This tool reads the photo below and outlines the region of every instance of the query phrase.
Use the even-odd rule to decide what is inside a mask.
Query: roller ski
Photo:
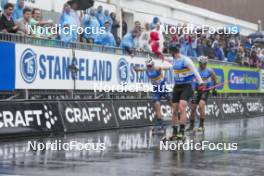
[[[167,141],[172,142],[180,142],[184,143],[186,139],[186,136],[184,135],[184,131],[182,128],[178,134],[177,127],[173,127],[173,132],[172,136],[168,137],[166,137],[166,136],[162,138],[162,141],[165,142]]]
[[[177,136],[173,135],[168,137],[166,136],[162,138],[162,142],[170,142],[181,143],[185,143],[186,139],[186,136],[184,136],[180,134],[176,135]]]
[[[151,129],[153,135],[155,135],[164,134],[165,132],[165,130],[162,119],[157,119],[157,120],[154,127]]]
[[[205,129],[204,127],[200,127],[198,128],[194,128],[193,131],[197,133],[204,133]]]

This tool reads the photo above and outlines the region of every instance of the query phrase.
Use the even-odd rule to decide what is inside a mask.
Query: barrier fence
[[[107,100],[105,101],[42,101],[0,102],[0,136],[15,135],[39,135],[45,133],[52,134],[57,133],[82,132],[109,129],[144,126],[152,125],[155,120],[155,115],[153,106],[151,100]],[[227,120],[237,118],[246,118],[264,115],[264,100],[259,98],[246,99],[238,98],[236,99],[210,99],[206,107],[206,120]],[[161,111],[165,121],[169,122],[171,119],[171,108],[166,102],[162,102]],[[188,118],[189,117],[191,110],[189,106],[187,109]]]

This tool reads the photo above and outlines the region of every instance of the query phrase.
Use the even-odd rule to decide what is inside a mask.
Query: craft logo
[[[223,103],[222,106],[223,111],[225,114],[229,114],[238,113],[243,114],[244,112],[244,107],[240,101],[236,101],[238,102],[230,103]]]
[[[26,49],[23,53],[20,60],[20,71],[21,75],[25,82],[30,83],[34,82],[35,79],[37,75],[37,60],[36,56],[38,56],[30,49]]]
[[[112,114],[106,106],[105,108],[105,104],[102,103],[101,106],[97,107],[91,107],[87,108],[83,107],[84,108],[78,107],[74,108],[70,107],[67,107],[65,110],[65,114],[66,120],[70,123],[76,123],[93,122],[97,121],[99,122],[103,121],[104,124],[108,124],[112,117]]]
[[[139,120],[148,119],[152,122],[155,117],[155,113],[153,108],[148,102],[147,106],[122,106],[118,108],[118,114],[119,118],[123,121],[130,120]]]
[[[58,122],[58,117],[54,115],[52,111],[48,109],[48,107],[47,105],[43,105],[44,108],[43,109],[35,110],[18,110],[13,112],[11,111],[0,111],[0,128],[6,128],[24,127],[39,126],[43,127],[45,124],[45,126],[47,129],[51,129],[56,123],[57,120]],[[44,116],[45,118],[42,117]]]
[[[128,82],[129,74],[129,65],[127,61],[123,58],[121,58],[118,63],[117,67],[117,71],[118,79],[119,83],[126,83]]]
[[[260,101],[256,102],[246,102],[246,106],[248,111],[251,112],[261,112],[261,114],[264,110],[264,107]]]

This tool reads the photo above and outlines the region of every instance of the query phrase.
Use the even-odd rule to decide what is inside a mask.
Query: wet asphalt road
[[[264,117],[253,118],[240,120],[230,120],[222,122],[210,122],[206,123],[206,131],[204,135],[189,135],[189,140],[205,140],[213,143],[224,142],[238,143],[238,151],[210,151],[207,149],[204,151],[160,151],[160,138],[163,136],[152,136],[151,132],[149,127],[118,130],[113,130],[97,132],[68,134],[60,137],[31,138],[18,141],[0,142],[0,175],[47,176],[68,176],[72,175],[83,176],[91,175],[92,176],[156,176],[162,175],[166,176],[187,175],[204,176],[221,175],[230,176],[234,175],[245,176],[264,176]],[[58,151],[53,151],[49,150],[43,151],[34,151],[28,149],[28,141],[49,142],[54,142],[60,140],[64,143],[71,141],[76,141],[79,143],[103,143],[105,146],[105,150],[89,151],[84,150]],[[167,135],[171,132],[168,126]]]

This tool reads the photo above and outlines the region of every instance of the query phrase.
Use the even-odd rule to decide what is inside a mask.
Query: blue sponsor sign
[[[259,89],[260,83],[260,76],[258,71],[241,70],[237,70],[231,69],[228,73],[228,81],[229,79],[228,85],[230,90],[255,90]]]

